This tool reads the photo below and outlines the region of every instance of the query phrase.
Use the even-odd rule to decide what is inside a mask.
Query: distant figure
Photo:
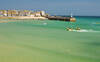
[[[77,26],[76,30],[80,30],[79,26],[78,28]]]

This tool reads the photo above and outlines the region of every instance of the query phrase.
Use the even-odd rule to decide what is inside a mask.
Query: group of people
[[[75,29],[71,28],[67,28],[67,31],[73,31]],[[76,27],[75,30],[80,30],[80,28],[78,27]]]

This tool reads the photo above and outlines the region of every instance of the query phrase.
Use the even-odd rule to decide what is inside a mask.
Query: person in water
[[[79,26],[78,28],[77,26],[76,30],[80,30]]]
[[[67,31],[73,31],[73,29],[71,28],[67,28]],[[74,30],[80,30],[80,28],[78,27]]]

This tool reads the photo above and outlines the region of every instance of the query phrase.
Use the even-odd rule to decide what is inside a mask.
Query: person
[[[77,26],[76,30],[80,30],[79,26],[78,28]]]
[[[67,31],[73,31],[73,29],[71,28],[67,28]]]

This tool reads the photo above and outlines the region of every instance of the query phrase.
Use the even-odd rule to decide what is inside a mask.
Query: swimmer
[[[76,30],[80,30],[79,26],[78,28],[77,26]]]

